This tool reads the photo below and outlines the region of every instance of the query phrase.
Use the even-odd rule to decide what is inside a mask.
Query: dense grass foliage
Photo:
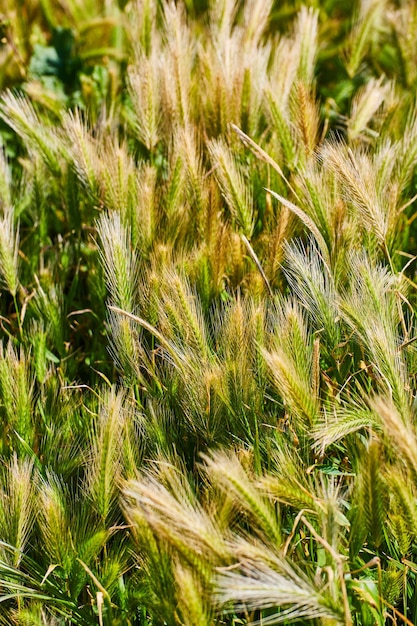
[[[1,0],[0,89],[0,624],[26,626],[199,626],[288,623],[358,626],[417,623],[417,446],[416,257],[417,139],[415,43],[417,39],[417,4],[412,0],[304,1],[242,0],[89,0]]]

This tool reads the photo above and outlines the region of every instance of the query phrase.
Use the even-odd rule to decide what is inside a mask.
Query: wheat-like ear
[[[65,144],[59,141],[59,137],[54,128],[46,125],[45,120],[41,121],[33,106],[27,97],[7,91],[3,96],[0,103],[0,117],[24,140],[29,151],[34,154],[40,154],[43,159],[52,172],[56,175],[60,174],[61,170],[61,154],[66,155]]]
[[[405,463],[416,481],[417,475],[417,433],[408,413],[401,413],[393,403],[391,399],[382,396],[378,396],[370,400],[370,405],[375,412],[380,417],[383,430],[386,434],[388,445],[394,449],[398,463]]]
[[[313,83],[315,60],[318,41],[318,12],[302,7],[297,17],[292,37],[282,38],[279,44],[276,48],[268,84],[266,88],[267,106],[267,112],[282,148],[288,169],[294,170],[307,160],[311,155],[317,144],[319,132],[319,116],[317,106],[314,100],[314,87]]]
[[[27,459],[19,460],[15,454],[2,470],[0,493],[0,530],[2,542],[6,542],[17,549],[12,552],[0,549],[2,560],[16,567],[20,564],[32,531],[35,518],[35,495],[33,461]]]
[[[244,36],[244,41],[254,49],[258,51],[261,43],[261,38],[267,26],[269,17],[273,4],[273,0],[248,0],[244,6],[243,22]]]
[[[179,146],[178,141],[172,141],[169,153],[169,174],[163,190],[163,195],[161,201],[164,205],[165,229],[167,242],[172,243],[185,240],[187,231],[190,224],[190,207],[187,201],[187,175],[186,168],[183,158],[183,146]],[[155,257],[160,253],[169,255],[173,251],[168,252],[168,246],[162,245],[155,250]],[[173,140],[178,138],[180,132],[175,132],[172,137]]]
[[[208,147],[212,162],[215,169],[215,175],[223,195],[226,201],[233,218],[242,231],[245,236],[250,240],[254,226],[254,212],[252,190],[244,178],[242,170],[239,166],[230,148],[223,139],[209,141]]]
[[[397,6],[395,10],[391,10],[386,14],[388,24],[395,34],[395,44],[398,49],[399,55],[401,59],[401,69],[399,69],[399,74],[401,81],[406,86],[414,84],[417,77],[417,73],[413,58],[414,49],[413,42],[413,35],[417,20],[416,7],[414,3],[405,3]]]
[[[303,82],[299,81],[295,84],[290,102],[290,106],[294,123],[296,129],[299,149],[299,167],[303,166],[314,154],[319,138],[320,117],[318,107],[314,97],[314,92],[309,92]]]
[[[412,543],[415,539],[417,534],[417,507],[415,483],[410,481],[410,475],[406,472],[401,471],[398,464],[385,468],[385,479],[390,488],[391,503],[390,504],[390,526],[397,541],[404,555],[408,553]]]
[[[239,299],[224,310],[220,307],[218,327],[214,330],[218,354],[221,358],[222,376],[227,385],[227,395],[231,407],[237,407],[240,403],[247,411],[247,417],[261,409],[262,401],[262,391],[267,384],[266,375],[266,366],[259,349],[267,342],[266,317],[266,310],[262,304],[256,304],[250,299]]]
[[[336,563],[339,561],[339,566],[342,562],[344,556],[340,562],[336,555],[341,551],[344,555],[344,549],[346,534],[350,527],[350,522],[347,516],[349,513],[349,506],[346,502],[346,490],[341,481],[334,476],[319,475],[319,473],[314,476],[314,484],[318,498],[318,518],[317,522],[319,529],[319,535],[329,547],[325,546]],[[339,588],[338,582],[333,589],[333,593]]]
[[[413,111],[408,113],[404,129],[398,140],[398,155],[395,161],[395,168],[398,179],[402,188],[405,188],[413,174],[417,157],[417,144],[416,140],[417,134],[417,115],[414,109]]]
[[[293,421],[293,428],[299,432],[311,427],[318,415],[319,398],[313,392],[313,348],[311,337],[308,333],[305,317],[297,304],[291,301],[284,301],[277,310],[276,321],[277,326],[280,330],[269,349],[261,348],[262,353],[269,368],[271,377],[281,396],[288,415]]]
[[[138,187],[137,197],[141,199],[136,205],[131,207],[132,210],[131,219],[132,245],[140,250],[144,256],[148,255],[154,242],[158,224],[158,209],[157,172],[155,168],[149,165],[144,165],[136,170],[135,174]]]
[[[68,145],[69,159],[72,163],[75,171],[89,194],[95,199],[99,195],[100,185],[100,174],[101,167],[99,153],[99,139],[91,134],[86,123],[82,120],[80,112],[77,110],[66,114],[63,120],[63,132],[65,132],[65,141]]]
[[[296,431],[300,428],[307,433],[316,420],[318,412],[318,408],[316,400],[312,395],[311,388],[311,381],[302,380],[299,376],[299,372],[289,356],[282,352],[275,351],[269,352],[263,351],[264,357],[271,371],[272,379],[278,390],[290,415],[296,418]]]
[[[185,12],[183,7],[172,2],[167,2],[164,7],[164,36],[166,44],[164,51],[163,61],[164,95],[163,106],[166,113],[174,125],[186,126],[189,122],[191,117],[190,100],[192,68],[195,51],[195,44],[191,38],[189,28],[185,18]]]
[[[228,564],[230,557],[229,548],[215,520],[201,506],[194,495],[190,486],[180,470],[161,461],[160,477],[146,476],[141,481],[129,481],[124,490],[123,506],[127,517],[136,532],[140,532],[144,519],[157,538],[167,546],[171,552],[178,555],[182,562],[192,567],[209,583],[212,565]]]
[[[160,45],[160,40],[159,33],[157,29],[157,22],[158,4],[151,0],[138,0],[125,8],[130,27],[127,31],[131,38],[133,45],[140,47],[140,51],[150,57],[154,49]]]
[[[185,128],[181,128],[176,129],[173,139],[174,143],[177,144],[177,151],[181,159],[185,166],[185,176],[187,187],[187,195],[193,216],[194,228],[197,233],[201,228],[202,219],[206,212],[208,200],[208,187],[205,173],[203,167],[203,152],[201,142],[196,128],[188,124]]]
[[[373,135],[374,132],[368,126],[369,122],[374,118],[375,114],[384,102],[392,94],[393,86],[390,82],[384,82],[384,76],[378,79],[372,78],[362,89],[359,89],[353,100],[349,119],[347,124],[349,141],[353,141],[359,138],[365,138]]]
[[[113,139],[104,138],[97,147],[100,157],[100,183],[103,200],[106,207],[110,210],[116,210],[129,218],[138,201],[137,184],[137,171],[133,157],[129,154],[127,144],[121,141],[117,138]]]
[[[201,119],[209,128],[210,135],[218,135],[219,131],[225,133],[228,123],[233,122],[243,126],[250,134],[259,132],[261,120],[258,113],[262,108],[265,83],[271,51],[270,43],[262,37],[271,3],[252,0],[242,7],[242,11],[237,11],[239,4],[233,2],[225,3],[223,7],[215,7],[212,13],[213,17],[217,13],[222,15],[220,24],[211,23],[211,39],[208,46],[199,46],[199,58],[201,65],[201,72],[207,82],[207,87],[201,95],[202,103],[207,114]],[[235,20],[233,16],[236,12],[240,14]]]
[[[117,212],[109,214],[102,214],[97,225],[97,229],[100,239],[100,258],[105,274],[106,283],[113,303],[128,312],[133,312],[135,308],[136,287],[138,272],[138,263],[135,251],[131,248],[131,240],[130,229],[122,224],[121,217]]]
[[[379,442],[371,439],[366,453],[361,456],[353,498],[356,505],[354,518],[352,522],[352,545],[360,544],[361,536],[363,541],[367,539],[376,548],[380,547],[384,539],[386,519],[386,513],[388,504],[386,483],[381,471],[381,464],[383,464],[382,448]]]
[[[122,374],[124,382],[127,386],[141,384],[145,389],[149,383],[148,374],[152,379],[154,367],[151,362],[148,354],[142,343],[142,329],[121,309],[113,310],[109,304],[108,322],[110,330],[110,338],[109,351],[115,364]]]
[[[135,114],[133,122],[133,127],[138,138],[149,151],[153,152],[161,137],[161,112],[160,69],[158,59],[158,48],[153,44],[152,51],[150,56],[143,51],[138,51],[133,62],[128,71],[128,79],[129,91]]]
[[[268,616],[262,618],[262,622],[254,622],[267,625],[286,624],[290,621],[319,620],[323,622],[328,620],[335,623],[352,623],[344,620],[343,611],[325,590],[316,586],[294,565],[277,554],[265,548],[259,547],[256,551],[250,543],[239,542],[239,562],[234,569],[220,570],[216,582],[217,589],[216,594],[217,602],[223,607],[231,602],[235,611],[268,610]],[[271,609],[279,609],[279,612],[273,613]]]
[[[270,75],[266,92],[267,96],[267,110],[274,120],[272,105],[285,119],[288,115],[288,104],[292,87],[297,78],[297,74],[300,61],[301,47],[301,42],[299,38],[287,37],[282,37],[278,42],[274,50]]]
[[[178,608],[184,624],[188,626],[212,626],[213,622],[213,612],[208,603],[202,584],[195,572],[178,561],[175,565],[175,577],[178,590]]]
[[[68,489],[60,478],[52,472],[48,472],[45,478],[41,478],[39,483],[38,512],[38,518],[40,534],[42,538],[44,550],[49,558],[51,563],[59,563],[66,573],[70,572],[74,559],[74,546],[69,523],[70,511],[68,493]]]
[[[372,41],[376,39],[380,31],[382,17],[384,13],[384,9],[386,4],[386,0],[361,0],[358,4],[358,10],[356,14],[355,20],[348,42],[346,50],[347,64],[347,69],[349,76],[353,78],[356,75]]]
[[[314,354],[313,339],[310,335],[308,321],[303,310],[295,299],[289,298],[277,302],[274,321],[279,332],[272,337],[271,348],[275,348],[284,353],[290,358],[303,381],[309,381],[312,383],[314,374],[313,369],[313,360]]]
[[[127,419],[128,411],[125,405],[125,396],[123,392],[116,393],[115,389],[111,389],[103,399],[101,405],[98,416],[93,425],[91,433],[90,449],[86,458],[86,471],[84,487],[104,525],[111,518],[116,518],[114,509],[118,498],[119,484],[122,476],[123,464],[123,449],[127,432]]]
[[[9,206],[4,208],[2,217],[0,219],[0,279],[14,298],[16,295],[19,285],[18,273],[19,265],[18,255],[19,251],[19,233],[15,226],[15,219],[14,210]]]
[[[270,86],[268,90],[270,102],[274,102],[281,115],[288,115],[287,107],[292,88],[298,79],[308,91],[313,85],[315,62],[318,50],[318,11],[302,6],[295,21],[293,31],[290,36],[281,38],[274,50],[273,62],[270,72]]]
[[[319,229],[311,217],[302,209],[292,202],[269,189],[265,190],[280,202],[300,219],[317,241],[325,261],[329,261],[329,250],[325,240]]]
[[[317,248],[312,242],[306,247],[299,240],[285,245],[285,255],[284,272],[291,288],[302,306],[307,312],[315,330],[325,332],[332,345],[336,346],[340,338],[340,329],[338,323],[339,313],[336,288],[332,272]]]
[[[220,487],[233,500],[236,507],[245,511],[251,521],[252,529],[257,531],[265,541],[277,546],[281,545],[281,529],[273,507],[262,495],[255,482],[245,471],[236,454],[225,452],[214,452],[208,455],[203,455],[205,471],[212,482]]]
[[[12,206],[12,174],[11,170],[6,154],[5,149],[0,145],[0,208],[4,213],[4,209]]]
[[[213,37],[220,48],[223,49],[225,44],[230,38],[235,20],[239,7],[237,0],[214,0],[210,4],[209,8],[210,14],[210,28]]]
[[[303,82],[306,87],[311,87],[313,82],[316,58],[318,51],[318,22],[319,12],[311,7],[302,6],[297,18],[294,30],[294,38],[299,44],[300,51],[298,73],[299,80]]]
[[[383,196],[379,197],[376,176],[376,172],[369,158],[364,152],[358,151],[356,153],[344,146],[337,145],[329,142],[322,149],[320,155],[327,168],[331,168],[335,175],[343,185],[347,200],[351,202],[356,209],[358,218],[363,222],[365,228],[373,232],[382,248],[386,243],[386,239],[388,228],[388,219],[386,207],[386,200]]]
[[[0,394],[8,428],[3,433],[5,443],[9,437],[15,444],[19,450],[32,447],[35,425],[33,419],[34,385],[33,375],[30,369],[29,358],[22,346],[19,351],[9,342],[5,350],[0,340]],[[11,445],[9,440],[6,445]]]
[[[352,397],[348,397],[345,401],[336,403],[327,410],[324,411],[324,415],[316,424],[313,430],[314,444],[315,449],[324,455],[326,448],[340,441],[350,435],[361,430],[369,431],[370,430],[377,432],[381,429],[379,421],[375,416],[374,412],[359,398],[356,400]]]
[[[159,303],[159,313],[160,325],[165,336],[174,342],[186,352],[190,349],[204,362],[209,362],[211,353],[208,334],[206,330],[201,302],[185,276],[173,270],[165,269],[162,280],[161,299]]]
[[[378,374],[378,383],[385,393],[388,391],[398,409],[405,415],[409,414],[410,400],[407,390],[407,365],[403,353],[399,350],[400,340],[399,330],[401,321],[399,301],[398,296],[404,288],[399,278],[391,274],[384,266],[373,263],[367,256],[353,254],[350,259],[351,277],[350,290],[342,295],[339,304],[340,310],[346,322],[352,329],[363,346]]]
[[[280,453],[275,453],[273,458],[276,465],[273,472],[269,472],[260,478],[258,482],[261,492],[265,493],[271,500],[299,510],[307,510],[311,512],[318,512],[321,505],[319,498],[315,492],[314,486],[311,480],[306,473],[306,469],[302,464],[301,459],[296,456],[293,449],[289,446],[284,446]]]
[[[64,310],[64,300],[61,284],[53,284],[42,286],[36,275],[37,288],[35,295],[32,301],[32,306],[38,318],[47,320],[48,327],[51,332],[51,338],[60,357],[64,356],[66,350],[64,342],[64,325],[65,321]]]
[[[343,197],[341,186],[332,170],[328,168],[326,162],[318,158],[309,158],[296,174],[294,182],[298,201],[317,226],[325,241],[329,252],[328,264],[333,273],[334,280],[337,285],[339,278],[345,279],[344,267],[346,252],[363,242],[358,238],[357,221],[356,217],[351,215],[347,202]]]
[[[155,197],[157,171],[154,167],[143,162],[136,165],[126,143],[116,139],[104,138],[98,148],[100,157],[99,169],[101,198],[109,213],[114,212],[120,214],[122,223],[131,237],[131,246],[140,251],[143,256],[147,256],[154,239],[156,223],[155,205],[157,201]],[[113,228],[117,231],[116,223],[119,218],[113,218]],[[120,236],[116,235],[114,239],[119,240]]]

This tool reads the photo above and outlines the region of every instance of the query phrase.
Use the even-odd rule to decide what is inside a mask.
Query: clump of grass
[[[349,624],[417,623],[415,399],[417,393],[415,240],[416,122],[414,95],[417,80],[413,46],[417,13],[412,0],[346,3],[330,0],[322,5],[254,0],[91,2],[87,6],[63,1],[55,12],[46,0],[35,7],[8,8],[0,57],[15,61],[0,71],[0,423],[0,590],[2,624],[270,624],[291,622]]]

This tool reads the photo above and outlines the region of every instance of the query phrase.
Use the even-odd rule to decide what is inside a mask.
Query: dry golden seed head
[[[317,145],[319,137],[319,125],[320,121],[318,108],[312,94],[307,92],[305,84],[301,82],[297,82],[294,88],[292,99],[292,107],[294,110],[294,115],[299,137],[306,157],[313,155]]]

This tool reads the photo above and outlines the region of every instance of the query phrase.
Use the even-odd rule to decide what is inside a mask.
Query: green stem
[[[16,293],[13,294],[13,297],[14,305],[16,313],[17,320],[19,329],[19,333],[21,340],[23,335],[22,330],[22,324],[19,309],[16,296]]]

